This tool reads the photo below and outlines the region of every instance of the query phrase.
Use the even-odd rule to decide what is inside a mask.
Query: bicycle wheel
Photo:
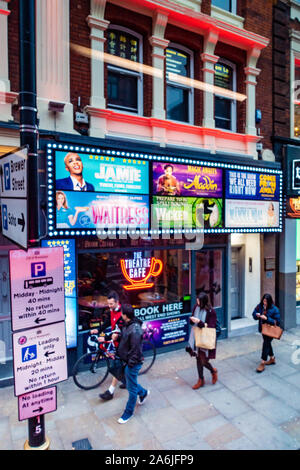
[[[95,388],[99,386],[106,378],[108,374],[108,361],[106,357],[102,354],[91,352],[83,355],[75,364],[73,368],[73,379],[76,385],[80,388],[86,390],[90,390]]]
[[[156,349],[154,345],[151,341],[147,340],[143,340],[142,344],[143,346],[143,351],[144,361],[141,369],[140,370],[139,375],[142,375],[149,371],[152,366],[153,366],[156,356]]]

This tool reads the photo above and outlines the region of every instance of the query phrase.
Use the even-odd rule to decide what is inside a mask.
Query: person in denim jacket
[[[280,314],[279,309],[275,306],[271,294],[264,294],[261,301],[255,308],[252,314],[254,320],[259,320],[258,328],[259,332],[262,332],[262,324],[265,323],[272,325],[280,326]],[[263,372],[265,368],[265,365],[271,365],[276,363],[275,358],[273,351],[272,344],[272,338],[263,334],[263,344],[262,349],[261,362],[256,371],[259,373]],[[268,360],[268,356],[271,358]]]

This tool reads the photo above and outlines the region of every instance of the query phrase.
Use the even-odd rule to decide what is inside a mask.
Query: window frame
[[[176,87],[184,90],[188,90],[188,121],[182,121],[172,120],[166,117],[170,121],[175,122],[192,125],[194,125],[194,88],[186,85],[174,82],[168,79],[167,70],[165,72],[165,80],[166,88],[165,86],[166,94],[166,115],[167,117],[167,109],[168,105],[167,100],[167,87],[170,86]],[[189,79],[194,79],[194,55],[193,51],[180,44],[170,42],[166,50],[166,54],[168,49],[172,49],[176,50],[180,52],[181,51],[189,56],[190,64],[190,74]],[[165,60],[167,61],[167,57]]]
[[[212,1],[212,6],[216,7],[233,14],[236,15],[237,15],[237,0],[230,0],[231,6],[232,7],[228,10],[219,6],[215,5],[214,6],[213,0]]]
[[[109,71],[124,75],[132,76],[137,78],[137,111],[132,111],[116,105],[109,104],[108,99],[108,89],[107,92],[106,100],[107,104],[107,109],[111,109],[120,112],[128,114],[139,115],[143,115],[143,72],[137,72],[124,68],[109,64],[107,64],[107,82],[108,80],[108,75]],[[139,41],[138,54],[138,62],[143,64],[143,36],[140,34],[128,28],[114,24],[110,24],[107,30],[108,34],[110,30],[121,31],[135,37]]]
[[[237,101],[233,99],[223,97],[223,96],[216,93],[215,94],[215,98],[218,97],[226,99],[231,101],[231,125],[230,129],[226,129],[218,127],[215,128],[220,129],[221,129],[225,131],[233,132],[237,132]],[[225,65],[231,68],[232,70],[232,90],[230,91],[237,92],[237,65],[226,59],[220,58],[221,59],[214,65],[220,64]],[[214,120],[216,120],[215,107],[215,99],[214,102]]]
[[[295,107],[296,105],[300,107],[300,104],[297,104],[295,99],[299,94],[295,88],[296,76],[296,67],[300,68],[300,53],[299,53],[295,51],[290,51],[292,52],[291,67],[291,97],[290,102],[291,100],[290,107],[291,105],[290,120],[291,120],[290,125],[290,137],[293,139],[299,140],[300,139],[300,135],[298,136],[295,135]]]

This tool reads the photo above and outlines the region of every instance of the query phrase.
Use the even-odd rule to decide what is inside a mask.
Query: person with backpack
[[[196,384],[192,388],[196,390],[204,386],[205,382],[204,377],[204,368],[208,369],[211,373],[212,377],[212,384],[216,383],[218,379],[218,371],[209,363],[210,359],[215,359],[216,355],[216,349],[211,350],[195,347],[195,338],[193,328],[192,328],[190,333],[189,342],[189,346],[185,349],[192,357],[196,357],[197,369],[199,378]],[[197,296],[196,303],[193,309],[190,319],[190,325],[201,328],[205,327],[212,328],[217,328],[217,316],[215,311],[211,306],[209,302],[208,295],[203,292]]]

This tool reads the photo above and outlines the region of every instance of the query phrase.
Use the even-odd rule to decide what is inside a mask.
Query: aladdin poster
[[[218,168],[199,166],[157,162],[153,162],[153,194],[163,196],[188,196],[222,198],[222,170]]]

